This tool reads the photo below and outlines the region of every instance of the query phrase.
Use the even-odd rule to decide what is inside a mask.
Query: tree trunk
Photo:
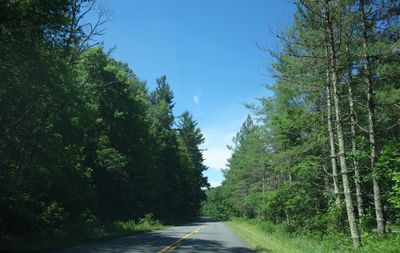
[[[383,235],[385,234],[383,211],[382,202],[381,204],[380,188],[378,180],[379,180],[379,173],[376,169],[376,162],[377,158],[376,149],[375,126],[375,120],[374,103],[373,92],[372,77],[369,60],[369,56],[367,50],[367,40],[366,19],[364,9],[364,1],[360,0],[360,11],[362,27],[362,41],[363,47],[364,69],[366,77],[367,89],[367,98],[368,120],[368,127],[370,147],[370,165],[373,176],[372,178],[373,184],[374,201],[377,227],[378,234]]]
[[[337,167],[336,158],[336,150],[334,140],[334,134],[332,124],[332,105],[331,101],[332,99],[331,95],[330,82],[329,74],[330,75],[328,68],[327,67],[326,74],[326,85],[327,99],[326,97],[327,105],[327,119],[329,136],[330,148],[330,154],[332,170],[333,180],[335,203],[338,206],[341,202],[339,188],[339,183]],[[326,49],[326,53],[327,57],[328,55],[327,49]]]
[[[351,131],[351,137],[352,151],[354,155],[357,151],[356,138],[356,123],[354,104],[354,99],[352,87],[352,66],[349,47],[348,43],[346,43],[346,53],[348,64],[348,82],[349,104],[350,109]],[[363,201],[361,191],[360,181],[359,166],[357,158],[353,158],[354,181],[356,190],[356,196],[358,213],[359,217],[364,216]]]
[[[341,119],[340,98],[338,92],[338,80],[337,76],[336,55],[335,43],[333,31],[333,27],[331,15],[330,11],[329,0],[325,0],[326,14],[326,24],[328,40],[328,44],[330,52],[330,57],[331,81],[333,94],[335,117],[335,121],[337,132],[338,144],[339,152],[338,154],[340,163],[343,185],[344,194],[345,198],[346,208],[350,230],[353,243],[354,247],[360,247],[360,236],[357,225],[356,218],[354,213],[353,202],[351,194],[350,184],[349,180],[345,154],[344,136],[342,127],[341,123]]]

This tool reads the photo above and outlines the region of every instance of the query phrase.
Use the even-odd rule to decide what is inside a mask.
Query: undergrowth
[[[110,223],[105,223],[91,222],[66,226],[60,229],[55,229],[51,231],[38,232],[34,235],[27,237],[19,237],[7,235],[0,235],[0,252],[40,252],[52,249],[61,248],[80,244],[84,242],[90,242],[139,233],[157,230],[165,227],[159,221],[154,219],[151,215],[146,215],[145,217],[136,221],[132,220],[122,221],[117,221]]]
[[[319,253],[324,252],[328,253],[349,252],[359,252],[393,253],[400,252],[400,234],[392,233],[383,238],[372,232],[368,233],[363,233],[362,238],[363,246],[359,249],[353,248],[348,235],[335,233],[322,234],[320,233],[303,233],[289,234],[285,231],[285,227],[281,225],[272,224],[265,221],[255,220],[251,220],[240,218],[236,218],[226,223],[235,231],[249,244],[258,252],[279,253]]]

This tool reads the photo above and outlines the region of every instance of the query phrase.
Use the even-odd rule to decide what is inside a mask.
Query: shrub
[[[339,232],[341,233],[345,231],[347,227],[347,216],[345,203],[341,203],[340,205],[334,205],[330,206],[324,218],[327,226],[327,232],[331,233],[332,232],[334,233]]]
[[[86,209],[80,216],[81,222],[87,225],[95,225],[97,222],[98,221],[97,218],[90,209]]]
[[[49,205],[45,206],[43,211],[41,215],[41,218],[46,226],[50,229],[61,229],[65,223],[66,217],[67,219],[67,214],[61,204],[55,201],[54,201],[49,204]]]

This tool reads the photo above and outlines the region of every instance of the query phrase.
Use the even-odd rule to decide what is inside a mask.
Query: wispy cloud
[[[226,147],[232,143],[232,139],[235,135],[237,131],[236,130],[228,130],[224,128],[224,125],[221,126],[223,127],[215,129],[215,128],[211,131],[205,133],[206,143],[206,149],[203,154],[204,154],[205,162],[206,166],[210,168],[222,169],[226,169],[227,160],[231,157],[231,151]]]
[[[231,157],[231,152],[226,146],[232,144],[232,139],[236,134],[239,130],[242,124],[246,117],[246,109],[242,107],[239,103],[238,105],[230,106],[220,111],[215,112],[215,118],[209,122],[202,128],[204,136],[206,141],[204,145],[205,150],[203,153],[205,160],[205,165],[210,168],[222,169],[226,169],[227,160]]]
[[[218,147],[213,147],[208,149],[204,151],[205,163],[207,167],[221,169],[225,169],[226,167],[227,159],[230,157],[231,153],[225,146],[216,146]]]
[[[209,181],[210,186],[213,187],[217,187],[221,185],[221,181]]]
[[[200,96],[199,95],[195,95],[194,97],[193,95],[193,100],[197,107],[198,105],[199,107],[200,100]]]

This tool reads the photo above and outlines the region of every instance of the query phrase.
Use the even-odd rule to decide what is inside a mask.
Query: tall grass
[[[339,234],[334,234],[320,235],[304,234],[290,235],[284,232],[281,226],[268,223],[264,221],[240,219],[234,219],[226,223],[255,249],[259,252],[278,253],[326,253],[353,252],[360,252],[393,253],[400,252],[400,234],[390,234],[383,238],[372,233],[368,234],[363,234],[363,247],[359,249],[355,249],[351,246],[351,242],[347,235]]]

